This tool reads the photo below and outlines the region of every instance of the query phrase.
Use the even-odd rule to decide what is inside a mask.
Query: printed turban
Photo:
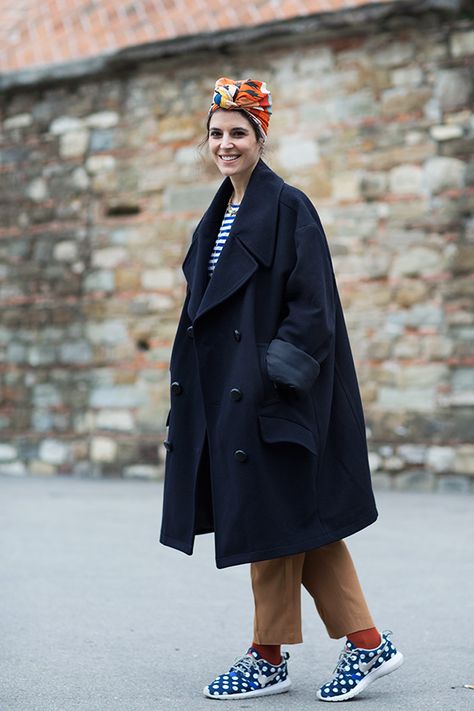
[[[211,105],[209,113],[211,114],[218,109],[243,109],[255,120],[266,135],[268,131],[268,126],[272,109],[272,100],[270,92],[266,86],[265,82],[261,82],[253,79],[239,80],[233,80],[226,77],[223,77],[217,80],[214,91],[213,101]]]

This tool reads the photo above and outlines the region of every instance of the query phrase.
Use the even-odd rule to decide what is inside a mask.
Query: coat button
[[[233,333],[234,337],[234,338],[238,343],[241,339],[241,332],[237,329],[235,329]]]
[[[240,389],[236,388],[232,388],[230,391],[230,396],[232,400],[237,401],[241,400],[242,398],[242,393]]]
[[[166,439],[163,443],[164,446],[167,451],[170,452],[172,451],[173,447],[171,442],[167,440]]]
[[[187,333],[188,337],[192,338],[194,337],[193,326],[189,326],[187,329]]]
[[[234,453],[234,459],[239,462],[245,462],[248,458],[248,456],[246,452],[242,450],[236,450]]]
[[[171,384],[171,392],[175,395],[179,395],[182,393],[183,389],[180,383],[176,381]]]

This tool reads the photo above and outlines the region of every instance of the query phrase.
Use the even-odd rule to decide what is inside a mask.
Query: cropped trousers
[[[311,596],[330,637],[336,639],[357,631],[371,628],[375,626],[366,601],[349,551],[344,541],[340,540],[308,552],[254,563],[250,565],[252,588],[255,604],[253,641],[258,644],[294,644],[303,642],[301,623],[301,586],[305,588]]]

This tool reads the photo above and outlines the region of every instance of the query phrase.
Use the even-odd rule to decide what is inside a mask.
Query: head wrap
[[[270,92],[266,86],[266,83],[251,79],[241,80],[233,80],[226,77],[223,77],[217,80],[214,91],[213,101],[210,108],[209,115],[220,108],[233,110],[238,109],[243,109],[249,116],[252,120],[256,121],[258,125],[262,130],[265,136],[267,135],[269,122],[272,111],[272,100]]]

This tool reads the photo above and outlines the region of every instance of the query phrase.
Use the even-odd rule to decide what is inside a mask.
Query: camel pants
[[[301,585],[303,585],[313,598],[318,612],[331,638],[337,639],[353,632],[371,628],[375,626],[367,605],[350,553],[344,541],[341,540],[304,553],[251,563],[251,577],[255,606],[253,641],[258,644],[294,644],[303,642],[301,626]]]

